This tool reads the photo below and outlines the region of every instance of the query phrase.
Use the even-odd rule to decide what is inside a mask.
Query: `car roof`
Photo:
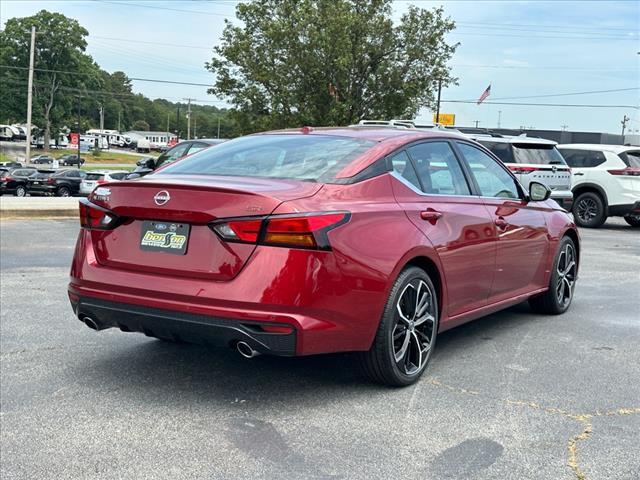
[[[419,129],[379,127],[369,126],[352,126],[348,127],[307,127],[277,130],[259,133],[254,135],[273,135],[278,134],[301,135],[314,135],[337,136],[356,138],[378,142],[391,141],[401,139],[405,139],[408,141],[431,138],[451,138],[466,139],[467,137],[459,133],[436,129],[423,130]]]
[[[640,150],[640,146],[626,146],[620,145],[598,144],[562,144],[557,146],[560,148],[572,149],[585,150],[592,150],[607,151],[612,152],[617,154],[622,153],[627,151]]]
[[[484,141],[489,141],[495,143],[506,143],[513,144],[511,143],[539,145],[557,145],[557,142],[551,140],[523,135],[517,136],[499,136],[488,134],[465,134],[467,137],[479,142]]]
[[[123,173],[129,173],[128,171],[124,170],[89,170],[91,171],[86,171],[87,174],[100,174],[105,175],[103,174]]]

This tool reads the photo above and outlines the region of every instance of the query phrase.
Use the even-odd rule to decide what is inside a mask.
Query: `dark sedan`
[[[0,172],[0,195],[7,194],[13,194],[19,197],[24,197],[27,193],[28,185],[28,181],[30,177],[37,173],[37,170],[33,168],[20,168],[7,171]]]
[[[30,178],[28,188],[30,194],[53,195],[65,197],[76,195],[79,193],[80,184],[82,180],[86,175],[86,172],[75,169],[67,169],[54,172],[39,173]]]

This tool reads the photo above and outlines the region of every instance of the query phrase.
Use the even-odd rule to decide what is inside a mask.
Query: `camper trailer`
[[[12,130],[10,126],[8,125],[0,125],[0,140],[3,141],[9,141],[14,140],[14,135]]]
[[[122,148],[127,146],[131,143],[131,139],[128,136],[121,134],[116,130],[109,130],[91,129],[86,131],[87,135],[99,136],[106,139],[109,146]]]

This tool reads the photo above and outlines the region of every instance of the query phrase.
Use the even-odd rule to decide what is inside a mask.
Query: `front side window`
[[[208,148],[162,170],[159,174],[191,174],[280,178],[327,182],[331,182],[339,172],[355,159],[374,146],[377,142],[355,138],[326,135],[266,134],[241,137],[221,144],[212,149]]]
[[[481,195],[487,197],[510,198],[519,198],[519,190],[516,182],[512,177],[499,163],[484,152],[474,146],[464,143],[457,143],[478,185]]]
[[[188,152],[190,156],[191,155],[200,151],[210,146],[209,144],[201,142],[194,142]]]
[[[157,162],[157,167],[171,163],[185,156],[190,144],[185,142],[184,144],[178,145],[159,156]]]
[[[470,190],[458,161],[448,142],[426,142],[407,148],[414,164],[424,192],[429,194],[452,195],[471,195]]]

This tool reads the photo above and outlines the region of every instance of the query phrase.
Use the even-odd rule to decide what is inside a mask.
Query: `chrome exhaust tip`
[[[88,327],[96,331],[98,331],[102,329],[96,321],[91,318],[87,316],[88,317],[83,317],[82,320]]]
[[[246,358],[252,358],[257,356],[261,353],[257,351],[250,346],[250,345],[243,341],[241,341],[236,344],[236,348],[240,355],[241,355]]]

